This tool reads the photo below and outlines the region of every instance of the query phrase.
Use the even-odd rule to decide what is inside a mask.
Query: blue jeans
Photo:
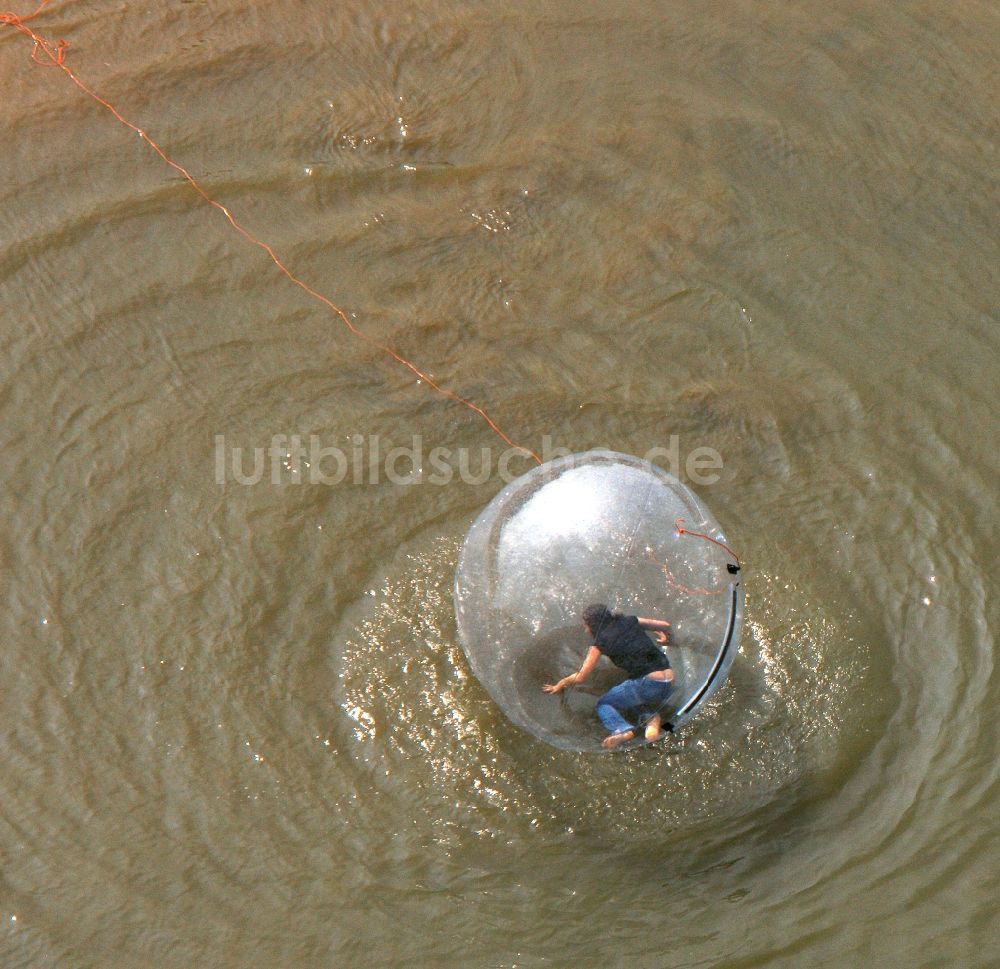
[[[655,713],[668,698],[673,688],[673,683],[641,677],[627,680],[609,690],[598,700],[596,710],[603,725],[612,735],[636,729],[634,725],[625,720],[620,711],[649,707]]]

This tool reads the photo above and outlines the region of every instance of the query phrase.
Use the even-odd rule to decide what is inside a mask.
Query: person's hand
[[[669,633],[660,631],[653,632],[653,637],[659,645],[664,646],[668,644],[669,640]]]
[[[568,686],[575,682],[575,677],[571,675],[564,678],[554,684],[547,684],[543,686],[543,691],[548,694],[559,694]]]

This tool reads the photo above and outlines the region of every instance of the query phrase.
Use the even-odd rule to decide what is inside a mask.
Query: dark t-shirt
[[[642,677],[653,671],[668,669],[670,665],[666,655],[646,633],[640,625],[637,616],[622,616],[605,625],[595,637],[595,643],[602,654],[626,672],[630,678]]]

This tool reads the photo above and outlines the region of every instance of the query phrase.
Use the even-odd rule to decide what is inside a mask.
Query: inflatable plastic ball
[[[555,459],[512,481],[493,499],[471,526],[458,559],[454,595],[458,634],[474,673],[511,722],[553,746],[574,750],[599,750],[604,732],[595,714],[595,699],[625,676],[604,657],[588,682],[552,697],[541,688],[578,669],[592,642],[580,614],[589,604],[602,603],[617,612],[667,620],[673,625],[667,652],[675,674],[674,689],[661,714],[675,728],[691,717],[724,681],[739,644],[743,590],[739,568],[716,521],[692,491],[669,473],[644,460],[614,452],[596,451]]]

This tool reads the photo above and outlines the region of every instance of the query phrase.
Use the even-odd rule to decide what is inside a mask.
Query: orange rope
[[[679,535],[688,535],[709,541],[723,549],[731,555],[738,567],[741,567],[740,558],[730,546],[704,533],[692,531],[682,527],[685,519],[679,518],[675,520],[675,526]]]
[[[182,176],[203,200],[221,212],[235,231],[251,244],[263,250],[287,279],[325,306],[343,322],[352,334],[401,364],[440,394],[463,405],[478,414],[506,444],[521,451],[541,464],[541,458],[531,450],[517,445],[480,406],[441,385],[410,361],[356,327],[345,312],[330,299],[317,291],[291,272],[270,246],[237,221],[230,209],[209,195],[189,171],[173,159],[143,130],[123,116],[115,107],[78,78],[65,62],[65,54],[70,45],[62,39],[54,46],[26,24],[38,15],[52,0],[43,0],[35,11],[23,17],[12,13],[0,13],[0,25],[10,26],[34,42],[32,58],[38,65],[60,68],[78,89],[106,109],[123,125],[138,134],[168,166]],[[40,52],[49,60],[40,59]]]
[[[669,585],[680,592],[689,595],[721,595],[726,589],[710,589],[703,587],[691,587],[683,585],[675,579],[669,565],[665,562],[660,562],[651,551],[647,551],[647,558],[660,568],[663,573],[666,580]]]
[[[692,587],[684,585],[676,580],[667,562],[661,562],[651,550],[647,548],[645,557],[655,564],[663,573],[668,585],[682,593],[690,595],[719,595],[724,593],[727,589],[711,589],[704,587]],[[722,548],[732,556],[736,563],[737,567],[741,567],[740,559],[733,549],[726,544],[704,533],[690,530],[683,527],[684,519],[678,518],[674,524],[679,536],[688,535],[706,540]]]

